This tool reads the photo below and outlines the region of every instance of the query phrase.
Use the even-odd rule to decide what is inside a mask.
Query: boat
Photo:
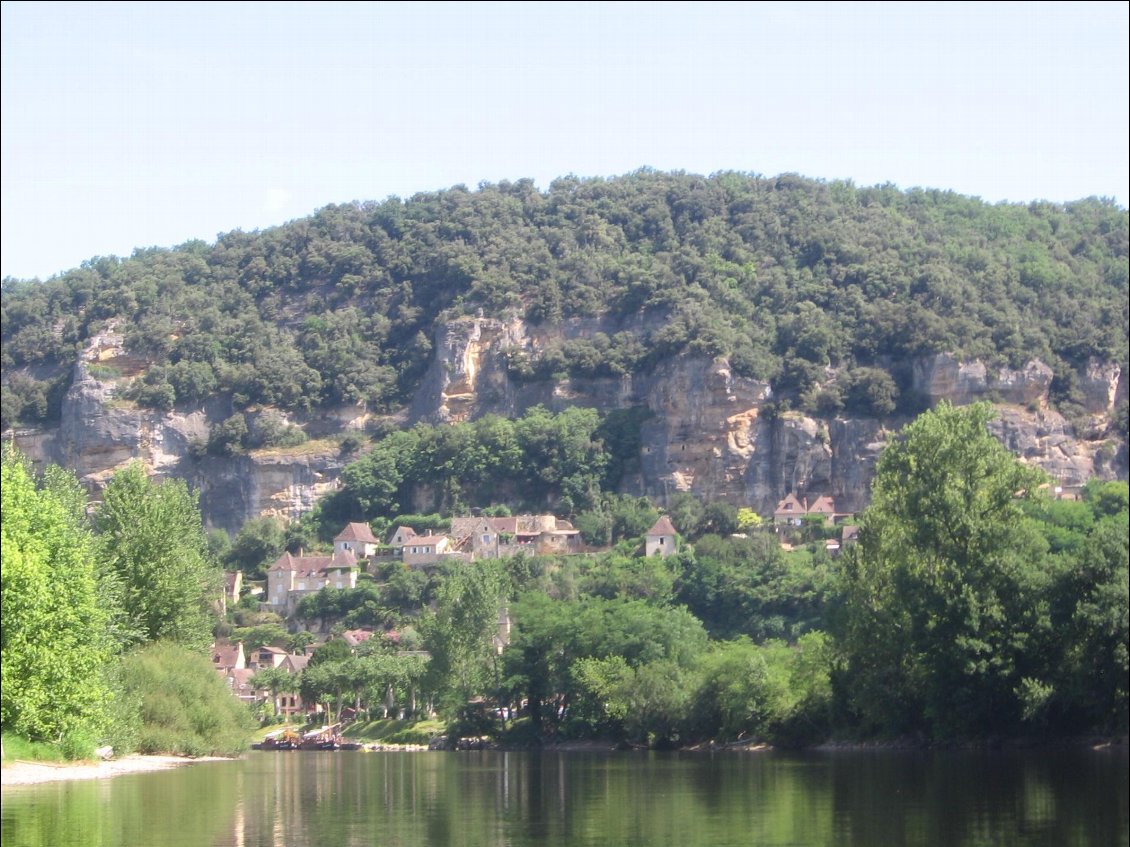
[[[261,743],[252,745],[252,749],[267,750],[288,750],[297,749],[301,741],[301,737],[295,732],[289,729],[284,729],[268,734]]]
[[[305,750],[334,750],[339,749],[341,738],[339,731],[339,725],[334,725],[308,731],[302,736],[299,748]]]

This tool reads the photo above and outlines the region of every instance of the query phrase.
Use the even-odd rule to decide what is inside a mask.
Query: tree
[[[677,682],[678,669],[689,669],[706,646],[706,634],[698,620],[683,608],[668,608],[640,600],[613,600],[591,597],[576,601],[553,600],[538,591],[525,594],[512,609],[514,624],[512,640],[504,655],[507,683],[514,700],[526,699],[534,725],[542,734],[553,735],[577,702],[590,720],[605,726],[627,710],[655,708],[651,730],[664,737],[674,728],[668,720],[672,700],[659,696],[664,687],[658,681]],[[635,671],[652,666],[641,678],[649,682],[638,698],[623,687],[637,677],[622,670],[624,665]],[[640,722],[625,721],[633,732],[642,729]],[[576,665],[582,659],[599,659],[603,663]],[[674,697],[680,692],[666,692]]]
[[[696,537],[705,516],[705,508],[699,499],[686,492],[677,492],[669,497],[667,510],[672,522],[682,535],[689,537]]]
[[[235,697],[216,673],[207,657],[178,644],[167,642],[153,642],[132,651],[123,658],[121,670],[122,684],[127,694],[139,701],[140,725],[137,749],[143,753],[164,753],[191,756],[216,755],[237,755],[246,750],[255,724],[249,709]]]
[[[1061,668],[1063,709],[1077,719],[1071,722],[1105,731],[1125,734],[1128,722],[1130,659],[1130,613],[1128,597],[1130,551],[1127,512],[1124,504],[1122,511],[1100,521],[1063,577],[1059,592],[1066,612],[1060,633],[1065,649]],[[1112,483],[1121,486],[1124,499],[1126,483]]]
[[[250,684],[254,689],[270,691],[272,699],[272,706],[276,715],[279,711],[278,695],[282,693],[297,693],[299,686],[299,678],[285,669],[276,667],[261,668],[251,677]]]
[[[454,706],[461,706],[476,694],[496,693],[499,685],[498,653],[494,641],[498,633],[499,614],[505,604],[509,585],[501,565],[495,560],[481,560],[452,573],[439,588],[435,612],[424,617],[421,628],[426,648],[432,655],[429,670],[434,690],[445,686]]]
[[[2,620],[0,723],[4,729],[34,740],[63,741],[65,752],[87,756],[107,724],[109,694],[103,672],[112,652],[107,630],[107,613],[97,592],[95,547],[84,522],[82,493],[73,477],[54,469],[39,487],[21,456],[6,448],[2,458],[2,481],[0,507],[0,601]]]
[[[240,570],[250,577],[262,578],[266,569],[283,551],[286,541],[286,534],[277,520],[271,517],[252,518],[244,524],[224,556],[224,562],[230,568]]]
[[[1046,544],[1018,504],[1036,492],[1043,474],[1018,462],[986,429],[992,411],[986,403],[958,409],[944,403],[907,427],[901,438],[887,446],[877,465],[872,501],[861,522],[860,543],[844,557],[840,643],[847,663],[841,681],[859,715],[876,727],[891,731],[923,730],[940,735],[1015,730],[1022,714],[1019,690],[1022,678],[1038,678],[1041,657],[1032,655],[1033,634],[1048,626],[1039,593],[1045,581]]]
[[[133,464],[113,476],[94,515],[102,556],[122,585],[122,604],[128,619],[136,629],[135,641],[170,640],[204,652],[211,642],[214,619],[213,603],[222,589],[222,572],[209,557],[196,497],[180,479],[156,484],[149,480],[139,462]]]

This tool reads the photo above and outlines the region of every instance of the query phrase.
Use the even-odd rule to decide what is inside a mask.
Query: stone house
[[[794,494],[790,493],[779,502],[773,513],[773,524],[778,525],[787,525],[798,526],[802,523],[802,519],[807,513],[807,507],[798,500]]]
[[[292,614],[301,597],[320,591],[324,588],[351,589],[356,587],[359,568],[356,557],[347,549],[328,556],[294,556],[287,551],[268,569],[267,576],[268,580],[266,608],[286,616]]]
[[[461,517],[452,519],[451,523],[450,536],[453,540],[453,549],[471,554],[473,558],[498,558],[501,554],[499,533],[490,519],[481,517]]]
[[[380,542],[373,534],[367,523],[351,522],[333,539],[334,553],[349,551],[358,559],[367,559],[376,555]]]
[[[807,514],[813,517],[813,515],[822,517],[826,526],[830,526],[834,523],[835,511],[834,499],[829,496],[823,495],[816,498],[807,508]]]
[[[225,641],[218,641],[213,645],[212,662],[216,670],[225,671],[234,669],[241,670],[247,668],[247,663],[243,643],[237,642],[233,644]]]
[[[645,555],[649,557],[655,555],[665,557],[677,552],[677,533],[669,517],[665,515],[658,519],[654,525],[649,529],[645,537]]]
[[[420,567],[434,564],[450,552],[451,541],[447,536],[439,535],[429,535],[425,536],[415,536],[402,546],[401,553],[404,563],[411,567]]]

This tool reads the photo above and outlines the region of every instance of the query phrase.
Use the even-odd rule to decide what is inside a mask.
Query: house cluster
[[[578,552],[581,548],[579,532],[568,522],[551,515],[520,515],[504,517],[461,517],[452,519],[450,530],[443,534],[419,535],[411,527],[401,526],[394,530],[389,543],[392,553],[410,567],[430,566],[446,561],[469,561],[486,558],[504,558],[523,551],[533,554],[557,554]]]
[[[290,654],[283,650],[269,646],[263,646],[252,652],[249,658],[242,643],[215,642],[212,655],[213,667],[226,683],[234,696],[250,704],[263,701],[270,696],[268,691],[256,688],[252,681],[257,672],[272,668],[279,668],[288,673],[298,675],[307,665],[310,656],[303,654]],[[291,716],[303,713],[305,709],[298,692],[280,694],[276,706],[280,714]]]
[[[267,591],[266,608],[287,616],[293,613],[297,604],[304,596],[318,592],[327,587],[339,589],[355,588],[361,568],[360,561],[372,558],[378,551],[379,543],[366,523],[350,523],[334,538],[332,555],[295,556],[285,551],[267,571]]]
[[[304,703],[297,690],[297,679],[309,662],[311,652],[316,645],[311,645],[306,653],[288,653],[284,650],[267,645],[247,653],[242,642],[217,641],[213,646],[212,661],[214,669],[226,683],[234,696],[250,704],[268,701],[272,696],[272,691],[254,686],[253,680],[256,674],[266,669],[279,669],[296,677],[292,692],[278,692],[274,703],[277,715],[289,718],[319,711],[320,705]],[[375,632],[366,628],[343,631],[340,636],[352,651],[376,636]],[[395,642],[400,635],[394,631],[384,633],[385,638]]]
[[[420,534],[409,526],[399,526],[392,532],[387,544],[382,545],[366,523],[350,523],[334,538],[332,554],[297,555],[285,551],[267,570],[267,588],[263,608],[286,617],[291,617],[302,598],[326,588],[344,589],[356,587],[359,574],[367,562],[392,559],[412,568],[432,568],[443,564],[509,557],[520,552],[538,555],[577,553],[583,549],[579,531],[568,522],[551,515],[521,515],[504,517],[461,517],[452,519],[450,529],[443,533]],[[645,540],[645,555],[667,555],[676,552],[676,529],[665,515],[649,531]]]
[[[829,496],[818,496],[810,504],[806,497],[799,499],[791,492],[777,504],[773,514],[773,523],[776,528],[799,527],[806,523],[806,518],[812,518],[814,522],[826,529],[838,528],[837,536],[824,539],[825,548],[829,554],[835,556],[839,554],[843,546],[856,542],[858,534],[858,526],[848,523],[855,515],[837,512],[833,498]],[[782,548],[792,549],[791,544],[782,540]]]

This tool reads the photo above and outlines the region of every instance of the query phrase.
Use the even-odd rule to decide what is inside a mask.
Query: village
[[[301,630],[310,625],[296,614],[303,599],[327,589],[346,590],[357,588],[362,574],[372,575],[382,566],[395,563],[406,569],[425,571],[487,559],[504,559],[520,553],[537,556],[564,556],[595,552],[584,543],[580,532],[568,521],[549,514],[509,516],[466,516],[453,518],[447,531],[422,534],[407,525],[396,526],[383,543],[365,522],[350,522],[334,537],[332,551],[322,554],[282,553],[266,571],[266,587],[249,589],[259,598],[259,608]],[[296,683],[287,692],[262,685],[264,671],[276,671],[298,678],[306,668],[315,649],[327,640],[340,639],[353,653],[375,637],[397,646],[399,632],[357,628],[325,633],[318,631],[300,653],[265,644],[247,652],[243,643],[218,639],[212,650],[212,664],[236,698],[260,709],[267,703],[274,718],[289,722],[317,721],[324,704],[303,702]],[[791,552],[797,542],[812,535],[803,529],[817,527],[824,550],[833,557],[857,538],[859,528],[850,522],[854,515],[837,513],[832,496],[817,496],[810,502],[791,493],[779,501],[766,528],[777,534],[782,551]],[[678,552],[681,537],[668,515],[662,515],[645,534],[639,552],[644,557],[666,557]],[[244,598],[242,572],[226,573],[225,604],[235,606]],[[499,611],[497,635],[492,639],[499,654],[509,642],[511,623],[507,608]],[[350,720],[355,710],[346,708],[341,717]],[[310,739],[310,744],[327,743],[321,736]],[[396,650],[403,655],[415,651]]]

